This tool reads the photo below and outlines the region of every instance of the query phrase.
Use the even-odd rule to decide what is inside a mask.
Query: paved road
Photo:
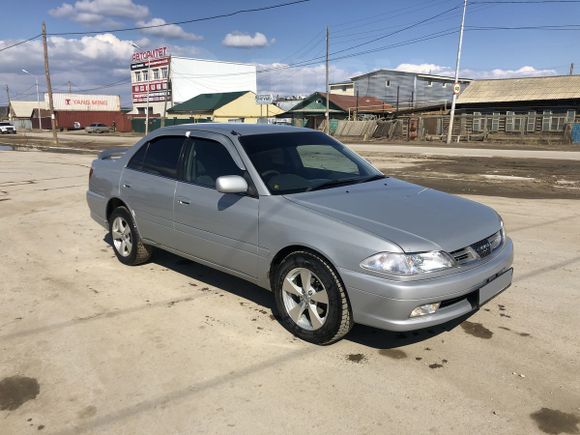
[[[364,144],[350,144],[349,146],[359,152],[375,152],[401,154],[411,154],[437,156],[487,157],[498,157],[524,159],[538,159],[569,160],[580,161],[580,151],[576,152],[564,151],[546,151],[524,150],[502,149],[482,149],[451,147],[435,147],[396,145],[380,144],[382,145]]]
[[[314,346],[292,338],[272,316],[272,294],[250,284],[168,254],[158,253],[151,263],[131,268],[118,263],[105,239],[105,230],[90,220],[84,197],[91,156],[28,152],[1,151],[0,156],[0,337],[0,433],[12,434],[43,433],[64,434],[321,433],[345,434],[424,433],[446,434],[487,433],[500,434],[577,433],[580,415],[578,283],[580,279],[580,201],[478,197],[501,212],[516,246],[515,284],[462,324],[405,334],[393,334],[357,326],[344,340],[327,347]]]

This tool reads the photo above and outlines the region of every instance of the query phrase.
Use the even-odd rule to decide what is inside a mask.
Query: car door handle
[[[182,205],[188,205],[191,203],[188,201],[184,200],[180,199],[179,201],[178,199],[178,203]]]
[[[126,188],[130,188],[132,187],[128,184],[123,184],[123,187]]]

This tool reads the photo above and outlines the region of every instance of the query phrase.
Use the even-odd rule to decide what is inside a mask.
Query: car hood
[[[500,229],[500,218],[494,210],[481,204],[462,198],[392,178],[386,178],[378,181],[284,196],[290,201],[332,218],[352,225],[398,245],[406,252],[417,252],[433,250],[442,250],[450,252],[460,249],[491,235]]]

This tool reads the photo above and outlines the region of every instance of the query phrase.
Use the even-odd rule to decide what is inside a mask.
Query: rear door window
[[[171,178],[177,178],[178,166],[181,151],[185,138],[181,136],[165,136],[154,140],[150,142],[142,166],[142,171],[155,175]]]
[[[136,170],[142,170],[143,165],[148,146],[150,144],[146,143],[135,153],[129,162],[127,166],[128,168]]]

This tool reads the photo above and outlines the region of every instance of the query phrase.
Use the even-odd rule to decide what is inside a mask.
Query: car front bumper
[[[479,265],[466,268],[447,275],[411,280],[395,280],[361,271],[338,269],[346,286],[353,311],[354,322],[386,330],[399,331],[409,331],[429,327],[447,322],[474,311],[511,285],[513,254],[513,242],[507,237],[502,247],[489,258],[482,261]],[[411,311],[419,306],[438,302],[443,302],[441,307],[433,314],[410,318]]]

